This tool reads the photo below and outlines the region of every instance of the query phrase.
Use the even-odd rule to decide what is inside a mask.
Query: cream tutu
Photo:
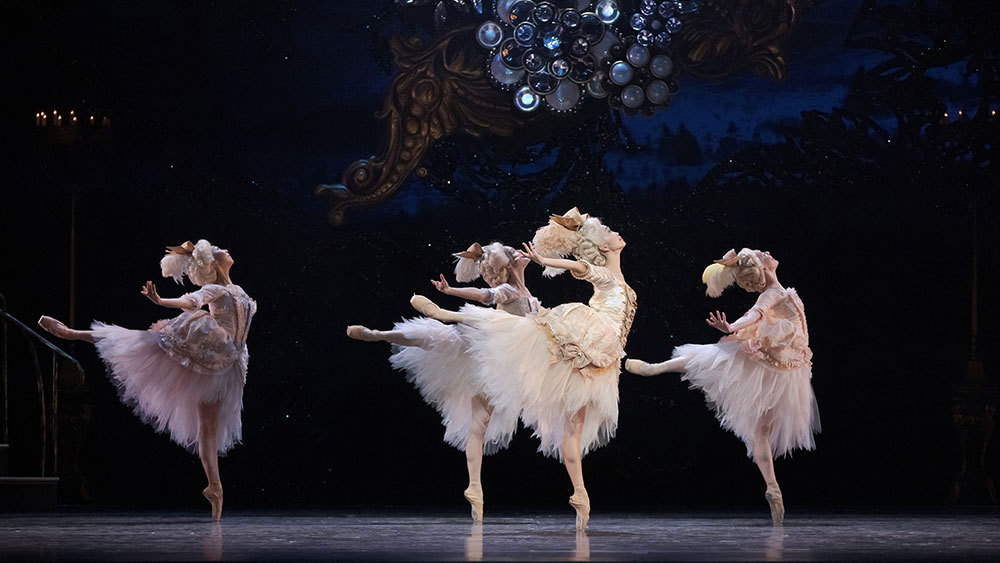
[[[588,272],[581,278],[594,283],[595,293],[589,304],[569,303],[546,309],[531,317],[490,314],[470,315],[459,327],[479,365],[477,376],[479,383],[498,408],[520,413],[522,420],[541,441],[539,452],[562,459],[561,446],[566,421],[583,407],[587,407],[580,440],[582,455],[606,443],[614,436],[617,427],[619,363],[624,354],[623,343],[631,324],[635,309],[635,295],[628,286],[603,267],[588,265]]]
[[[237,286],[208,285],[186,296],[200,306],[208,304],[211,312],[200,310],[187,310],[174,319],[156,322],[149,330],[132,330],[95,321],[91,326],[98,354],[106,365],[124,403],[132,407],[137,416],[160,432],[168,432],[172,440],[190,451],[196,451],[199,431],[198,404],[219,402],[217,444],[219,453],[224,453],[241,440],[241,412],[248,357],[244,340],[257,305]]]
[[[422,317],[405,320],[394,325],[394,330],[401,332],[404,337],[417,343],[413,346],[392,345],[393,353],[388,360],[395,369],[405,371],[407,380],[417,388],[423,399],[440,413],[445,427],[444,441],[464,452],[472,420],[473,400],[478,395],[483,395],[495,407],[486,429],[483,448],[485,454],[491,454],[508,446],[517,426],[518,410],[495,405],[476,377],[477,365],[463,337],[454,325],[448,325],[436,320]],[[481,307],[466,305],[462,312],[480,311],[516,318],[511,314]]]

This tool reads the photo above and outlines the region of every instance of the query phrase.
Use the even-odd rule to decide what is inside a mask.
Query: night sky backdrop
[[[558,146],[526,145],[507,168],[516,174],[540,171],[565,147],[591,147],[563,181],[522,193],[494,193],[470,181],[461,159],[490,149],[495,139],[447,139],[428,154],[428,178],[412,178],[384,205],[349,210],[342,227],[327,222],[328,200],[313,194],[316,184],[338,182],[345,166],[378,150],[382,127],[375,117],[393,75],[376,61],[386,48],[368,27],[379,12],[392,15],[391,2],[263,1],[240,2],[10,2],[4,20],[16,23],[4,38],[12,75],[3,112],[6,153],[0,204],[0,288],[12,314],[32,324],[41,313],[68,318],[70,201],[77,197],[77,326],[95,319],[139,329],[167,315],[139,295],[140,284],[152,278],[166,297],[187,291],[158,276],[162,246],[205,237],[234,255],[233,279],[259,302],[249,341],[251,360],[245,396],[244,442],[221,462],[227,507],[434,505],[464,511],[465,456],[442,442],[439,417],[388,363],[389,344],[358,343],[343,336],[347,323],[383,328],[412,312],[406,300],[416,291],[455,307],[459,301],[436,294],[427,280],[452,269],[452,254],[476,242],[528,240],[549,214],[574,207],[601,217],[628,240],[622,267],[640,302],[628,355],[652,361],[665,359],[674,344],[711,342],[719,335],[702,321],[710,308],[743,313],[754,298],[737,288],[712,301],[700,285],[701,269],[733,246],[767,249],[780,260],[779,279],[799,290],[809,317],[816,392],[823,424],[816,450],[776,462],[787,505],[920,505],[946,502],[961,459],[952,418],[952,386],[964,376],[969,354],[973,218],[979,235],[980,352],[988,377],[996,382],[998,299],[997,154],[1000,128],[997,71],[999,13],[991,2],[820,1],[804,13],[784,48],[789,74],[780,82],[748,72],[714,83],[683,76],[672,105],[650,117],[624,117],[612,140],[573,120],[553,134]],[[622,374],[619,435],[583,461],[594,510],[618,506],[763,506],[763,482],[738,439],[720,429],[702,398],[671,374],[648,379]],[[61,393],[64,467],[62,500],[152,506],[199,506],[203,475],[197,459],[143,425],[120,403],[91,346],[60,344],[84,363],[87,385]],[[488,506],[562,506],[571,489],[562,464],[534,452],[537,442],[522,428],[508,451],[486,458],[483,476]],[[12,464],[22,474],[30,474],[35,436],[33,377],[25,364],[11,371]],[[51,144],[35,127],[35,112],[72,110],[111,117],[111,129],[68,146]],[[527,284],[545,305],[587,299],[591,287],[566,276],[548,281],[532,265]],[[987,472],[1000,479],[997,444],[987,456]],[[888,7],[893,17],[878,24],[863,16]],[[918,65],[910,55],[924,39],[929,46]],[[899,58],[911,63],[871,71]]]

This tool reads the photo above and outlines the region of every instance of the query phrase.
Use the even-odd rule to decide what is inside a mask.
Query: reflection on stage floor
[[[464,514],[363,512],[272,512],[228,511],[221,523],[211,523],[205,514],[73,509],[51,514],[0,514],[0,559],[140,560],[149,558],[179,560],[261,559],[562,560],[843,560],[992,559],[1000,554],[1000,510],[924,511],[913,513],[790,513],[784,526],[771,526],[765,513],[595,513],[586,534],[574,531],[571,511],[558,515],[488,514],[485,524],[472,524]]]

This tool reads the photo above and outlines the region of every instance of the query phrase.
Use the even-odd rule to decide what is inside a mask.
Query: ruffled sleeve
[[[618,281],[612,273],[607,268],[600,266],[596,266],[584,261],[577,262],[585,266],[586,270],[584,274],[579,275],[572,271],[574,277],[590,282],[599,290],[608,291],[614,288],[618,285]]]
[[[196,291],[185,294],[180,298],[187,300],[190,304],[189,309],[199,309],[221,297],[227,292],[223,286],[215,284],[208,284]]]
[[[488,288],[489,296],[488,300],[485,304],[489,305],[497,305],[502,306],[520,298],[520,296],[516,290],[509,284],[505,283],[496,287]]]

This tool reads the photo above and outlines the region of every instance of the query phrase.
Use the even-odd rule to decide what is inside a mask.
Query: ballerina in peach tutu
[[[182,246],[170,247],[161,262],[162,275],[182,284],[183,276],[202,288],[177,298],[161,298],[153,282],[147,281],[140,292],[155,304],[184,311],[174,319],[157,321],[147,330],[131,330],[98,322],[93,323],[90,330],[74,330],[57,320],[43,315],[38,321],[41,326],[56,337],[93,343],[110,372],[121,398],[144,421],[160,432],[168,432],[172,440],[200,457],[208,482],[203,494],[211,503],[213,521],[221,518],[223,495],[217,456],[226,452],[241,440],[242,399],[249,358],[246,343],[247,333],[257,305],[239,286],[232,283],[230,270],[234,262],[227,251],[201,239],[196,245],[186,241]]]
[[[780,524],[784,517],[783,499],[774,473],[773,460],[798,448],[812,450],[815,446],[813,434],[820,432],[820,419],[811,381],[811,352],[803,304],[794,288],[783,288],[776,277],[778,262],[767,252],[744,248],[738,254],[732,249],[704,271],[703,278],[709,296],[717,297],[734,282],[747,291],[760,293],[755,305],[737,321],[729,323],[724,313],[710,313],[706,323],[727,334],[718,343],[705,345],[689,344],[675,348],[671,360],[656,364],[630,359],[625,362],[625,369],[632,373],[647,376],[668,372],[683,372],[682,379],[705,392],[707,404],[714,408],[721,425],[742,439],[764,478],[772,519],[775,524]]]
[[[515,432],[519,413],[516,409],[496,407],[488,394],[475,377],[476,363],[457,327],[429,318],[415,318],[399,322],[389,331],[372,330],[360,325],[347,327],[347,336],[358,340],[391,342],[393,351],[389,361],[393,367],[406,372],[407,378],[420,392],[424,400],[442,415],[445,442],[465,452],[470,484],[463,494],[470,503],[474,522],[482,521],[484,500],[481,479],[482,457],[506,448]],[[484,247],[477,242],[463,252],[455,254],[458,259],[455,270],[456,279],[464,284],[482,276],[490,288],[452,287],[443,275],[431,282],[441,293],[496,307],[495,309],[468,304],[461,310],[472,317],[493,313],[522,316],[534,314],[539,310],[539,303],[528,290],[524,281],[524,269],[531,262],[522,252],[496,242]]]
[[[527,256],[545,267],[549,277],[569,270],[574,277],[593,283],[594,293],[588,304],[569,302],[528,317],[444,311],[424,296],[415,296],[411,301],[415,308],[430,317],[457,323],[478,365],[477,378],[497,409],[520,412],[522,421],[542,440],[538,451],[563,460],[575,491],[569,501],[576,511],[577,529],[586,529],[591,506],[582,475],[582,456],[611,440],[617,427],[619,366],[636,309],[636,294],[626,283],[620,267],[620,255],[626,244],[623,238],[595,218],[583,215],[575,207],[563,216],[552,216],[549,223],[537,231],[532,243],[524,245]],[[573,254],[577,260],[559,258]]]

